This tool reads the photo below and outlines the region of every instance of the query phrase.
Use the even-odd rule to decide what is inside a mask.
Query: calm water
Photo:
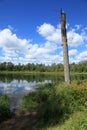
[[[35,90],[38,84],[47,83],[58,83],[62,81],[64,81],[64,77],[61,75],[62,76],[56,75],[46,75],[42,74],[32,75],[34,74],[29,75],[13,74],[0,74],[0,92],[9,96],[10,98],[10,107],[12,111],[13,109],[18,107],[18,105],[20,102],[20,101],[24,95],[28,94],[30,92]],[[71,77],[71,79],[82,80],[86,78],[87,78],[87,75],[75,75]]]

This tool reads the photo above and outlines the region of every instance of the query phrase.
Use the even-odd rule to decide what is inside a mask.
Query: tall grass
[[[87,130],[87,112],[81,111],[77,112],[75,112],[72,114],[70,116],[67,120],[64,120],[66,121],[61,124],[58,124],[54,126],[50,126],[45,129],[48,130]]]
[[[0,94],[0,122],[1,122],[6,119],[10,117],[11,117],[11,113],[9,104],[9,100],[7,96],[5,95]]]
[[[38,88],[37,91],[33,92],[29,94],[23,98],[21,103],[20,106],[21,109],[28,110],[30,111],[31,110],[36,112],[37,114],[38,119],[40,119],[41,123],[42,121],[44,125],[54,125],[58,123],[62,123],[69,118],[72,113],[79,111],[86,112],[87,108],[87,82],[86,80],[81,83],[75,82],[71,83],[71,85],[67,85],[64,83],[62,83],[58,85],[54,86],[50,86],[45,85]]]

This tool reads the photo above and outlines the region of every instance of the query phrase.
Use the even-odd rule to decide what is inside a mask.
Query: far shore
[[[57,75],[64,75],[64,72],[60,71],[62,72],[47,72],[33,71],[0,71],[0,74],[37,74],[35,75],[40,74],[46,74],[50,75],[48,74],[52,75],[56,74]],[[87,74],[87,72],[70,72],[70,75],[79,75],[77,74],[82,75],[83,74]]]

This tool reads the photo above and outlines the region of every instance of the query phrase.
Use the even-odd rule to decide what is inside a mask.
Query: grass
[[[72,114],[70,116],[66,121],[61,124],[51,127],[47,128],[47,130],[87,130],[87,112],[86,112],[78,111],[80,112],[75,112]]]
[[[11,117],[11,113],[9,104],[9,100],[7,96],[5,95],[0,94],[0,122],[2,122],[4,120],[9,119],[7,118]]]
[[[39,85],[39,89],[38,87],[37,90],[32,92],[29,94],[23,97],[23,98],[20,104],[20,111],[25,113],[30,112],[30,116],[25,115],[21,117],[17,117],[16,122],[16,123],[14,122],[14,125],[19,124],[22,125],[23,130],[24,129],[28,130],[28,128],[32,128],[32,130],[87,130],[87,80],[83,80],[85,81],[74,81],[69,85],[68,85],[64,83],[58,84],[60,85],[53,86],[53,84],[48,84]],[[20,130],[19,127],[21,127],[21,126],[17,125],[16,127],[14,126],[14,128],[18,128],[16,129]],[[10,122],[9,122],[10,124],[12,123]],[[35,115],[32,114],[34,113]],[[12,120],[14,121],[14,119]],[[30,125],[29,123],[30,121]],[[22,124],[21,123],[22,121]]]
[[[24,71],[26,70],[22,71],[11,71],[5,70],[4,72],[4,70],[0,72],[3,74],[7,74],[5,73],[11,74],[9,73],[13,74],[11,73],[16,74],[17,73],[18,74],[22,73],[27,74],[52,74],[50,75],[54,74],[52,75],[57,74],[61,75],[59,74],[64,75],[64,72],[62,71],[55,72],[51,72],[45,71],[47,72],[34,71]],[[70,74],[72,75],[76,75],[79,74],[77,75],[87,74],[87,72],[72,72],[71,70]]]
[[[47,84],[46,84],[39,86],[38,90],[29,94],[23,98],[22,103],[21,101],[20,107],[22,110],[29,111],[31,110],[37,113],[37,119],[39,120],[38,129],[45,130],[45,129],[50,130],[85,130],[87,129],[87,125],[86,124],[87,118],[85,118],[85,115],[87,115],[87,80],[82,81],[84,82],[79,82],[75,81],[68,85],[64,83],[54,86],[51,86],[50,83],[48,87]],[[81,121],[81,125],[80,123]]]
[[[6,73],[10,73],[17,74],[15,73],[20,74],[20,73],[27,74],[54,74],[52,75],[57,74],[64,74],[64,72],[46,72],[34,71],[1,71],[1,73],[6,74]]]

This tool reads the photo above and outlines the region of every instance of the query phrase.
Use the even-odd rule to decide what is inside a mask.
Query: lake
[[[38,84],[47,83],[53,83],[53,84],[62,82],[63,80],[64,82],[64,77],[63,75],[53,74],[0,74],[0,92],[4,94],[8,95],[8,96],[10,99],[10,107],[12,111],[15,108],[17,108],[23,96],[27,94],[32,91],[36,91],[35,90],[38,86]],[[87,78],[87,77],[86,73],[85,75],[75,75],[71,76],[71,79],[82,80],[86,78]]]

